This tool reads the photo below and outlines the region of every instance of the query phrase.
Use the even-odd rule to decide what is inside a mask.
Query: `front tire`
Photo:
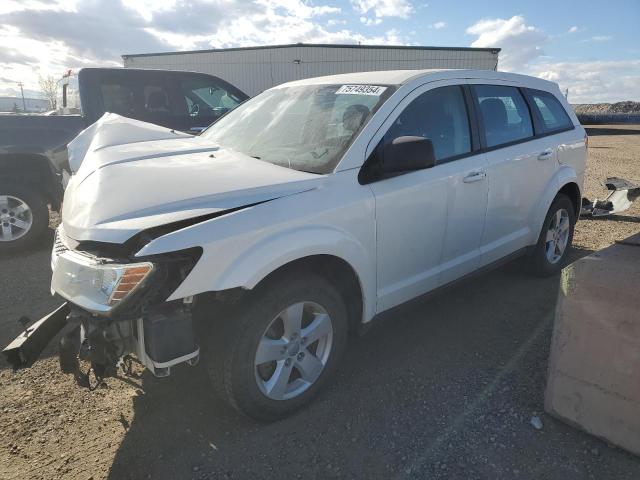
[[[348,314],[340,292],[323,278],[311,273],[301,273],[273,280],[253,291],[231,318],[227,318],[217,330],[212,332],[211,353],[207,361],[209,374],[215,389],[237,410],[258,420],[271,421],[286,417],[310,402],[333,375],[346,347],[348,327]]]
[[[22,250],[36,242],[44,233],[48,227],[49,221],[49,214],[46,199],[30,186],[17,184],[0,183],[0,253],[16,252]]]
[[[537,243],[529,259],[529,271],[538,276],[550,276],[555,274],[563,268],[572,243],[576,216],[574,206],[570,199],[564,194],[559,194],[554,200],[547,214]]]

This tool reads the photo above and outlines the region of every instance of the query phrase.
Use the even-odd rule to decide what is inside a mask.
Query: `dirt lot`
[[[524,276],[517,262],[459,286],[438,297],[402,309],[363,338],[354,338],[337,379],[309,408],[291,418],[271,425],[258,424],[238,415],[213,398],[207,390],[204,368],[178,368],[168,379],[156,379],[146,373],[124,381],[109,378],[105,387],[92,392],[76,388],[73,378],[60,374],[53,348],[32,369],[14,374],[0,362],[0,479],[61,478],[66,479],[299,478],[350,478],[640,479],[640,459],[578,431],[542,413],[546,368],[559,278],[537,279]],[[49,246],[44,246],[22,257],[0,259],[0,345],[5,345],[21,330],[15,320],[25,313],[35,319],[60,303],[49,296]],[[608,174],[624,177],[640,184],[640,127],[599,127],[591,131],[586,195],[603,198],[605,192],[598,182]],[[631,211],[607,220],[582,220],[576,228],[574,259],[640,231],[640,201]],[[538,431],[529,424],[533,414],[541,417],[544,427]]]

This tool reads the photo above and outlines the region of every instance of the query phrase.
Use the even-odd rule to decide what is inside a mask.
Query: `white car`
[[[135,131],[145,132],[145,124],[111,116],[111,136],[106,122],[84,139],[85,158],[68,185],[52,260],[52,290],[70,302],[69,322],[81,325],[80,357],[90,360],[98,377],[113,374],[120,359],[132,353],[157,376],[168,376],[171,366],[203,358],[214,386],[237,409],[258,419],[279,419],[307,403],[333,375],[347,344],[348,333],[359,330],[384,311],[507,259],[526,254],[532,271],[546,276],[560,271],[569,248],[580,206],[587,151],[587,135],[556,84],[527,76],[480,70],[409,70],[346,74],[292,82],[269,89],[224,116],[200,136],[192,137],[153,127],[150,141],[138,141]]]

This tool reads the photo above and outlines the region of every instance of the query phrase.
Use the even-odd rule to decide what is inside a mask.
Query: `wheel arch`
[[[374,317],[376,305],[376,281],[375,266],[366,248],[346,232],[326,226],[306,226],[282,232],[261,239],[253,238],[250,244],[244,244],[241,240],[233,238],[203,246],[203,254],[196,266],[168,300],[173,300],[206,292],[215,292],[240,288],[246,290],[254,289],[274,275],[278,275],[298,269],[311,268],[332,281],[340,282],[340,288],[345,287],[350,294],[350,299],[359,298],[359,306],[355,311],[361,322],[365,322]],[[228,251],[231,258],[219,258],[220,251]]]
[[[532,223],[533,226],[530,244],[536,244],[547,213],[551,205],[558,194],[562,193],[567,195],[571,200],[576,212],[576,219],[580,212],[581,196],[578,177],[573,168],[566,166],[562,166],[556,173],[553,178],[549,181],[537,206],[534,210],[534,217]]]
[[[308,273],[316,273],[337,287],[343,299],[349,315],[349,327],[354,331],[363,320],[364,298],[361,281],[353,267],[346,260],[331,254],[317,254],[296,259],[280,266],[257,283],[254,288],[259,288],[285,276],[304,275]]]
[[[566,183],[559,189],[558,194],[563,194],[567,196],[571,201],[573,205],[575,214],[577,219],[580,214],[581,206],[581,198],[582,200],[580,189],[577,183],[573,181],[569,181],[571,182]]]

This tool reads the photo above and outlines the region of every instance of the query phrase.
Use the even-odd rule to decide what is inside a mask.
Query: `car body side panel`
[[[562,165],[566,165],[572,168],[576,173],[579,178],[583,178],[586,168],[587,151],[585,143],[585,133],[582,126],[578,126],[573,130],[563,132],[552,136],[555,142],[558,146],[558,162]],[[582,192],[583,187],[582,182],[577,184]]]
[[[447,192],[450,179],[436,167],[401,175],[370,184],[376,199],[377,251],[378,312],[384,311],[439,286],[441,281],[441,258],[447,223]]]
[[[36,154],[46,157],[57,172],[68,169],[66,145],[71,140],[85,127],[84,119],[80,115],[60,116],[30,115],[0,115],[0,155],[13,155]]]
[[[189,275],[168,300],[176,299],[209,291],[216,291],[239,287],[251,289],[275,269],[292,261],[313,255],[332,255],[346,261],[358,276],[364,298],[363,321],[371,320],[376,311],[375,238],[374,201],[370,188],[357,184],[357,170],[327,176],[318,188],[249,207],[160,237],[146,245],[136,256],[141,257],[199,246],[203,248],[203,255]]]
[[[546,215],[554,199],[562,187],[570,183],[576,183],[582,192],[582,185],[583,175],[578,175],[573,168],[563,165],[557,171],[552,179],[548,183],[544,191],[534,209],[531,221],[532,227],[531,236],[528,243],[530,246],[537,242]]]

